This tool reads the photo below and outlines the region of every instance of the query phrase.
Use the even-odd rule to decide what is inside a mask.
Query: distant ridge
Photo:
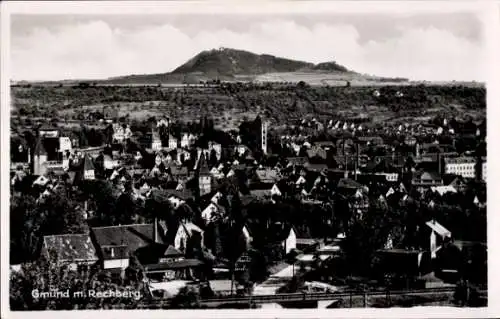
[[[297,82],[302,81],[309,82],[308,78],[313,78],[317,82],[333,81],[344,82],[353,80],[362,81],[382,81],[391,79],[365,75],[352,71],[332,60],[316,64],[308,62],[284,58],[266,54],[258,54],[247,51],[228,48],[221,48],[202,51],[177,68],[170,72],[162,73],[129,75],[113,77],[107,79],[92,80],[37,81],[36,83],[51,84],[66,84],[82,82],[111,85],[116,84],[120,85],[125,84],[177,84],[186,83],[195,84],[214,80],[227,81],[257,81],[266,82],[281,81],[278,79],[287,79],[286,82]],[[408,81],[407,79],[397,78],[398,83]]]

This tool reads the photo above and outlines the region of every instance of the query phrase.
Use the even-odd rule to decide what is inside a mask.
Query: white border
[[[495,162],[498,129],[495,125],[495,120],[500,118],[500,75],[495,62],[500,56],[500,2],[490,1],[414,1],[410,2],[382,1],[353,1],[349,2],[337,1],[257,1],[167,1],[163,2],[101,1],[63,2],[53,1],[49,2],[37,1],[26,2],[18,1],[1,3],[1,106],[0,110],[1,128],[1,224],[1,300],[2,310],[0,317],[9,318],[40,316],[49,318],[69,316],[83,318],[95,316],[95,311],[74,311],[10,312],[8,308],[9,302],[8,284],[9,280],[8,252],[9,248],[9,174],[10,120],[10,75],[10,15],[17,13],[42,14],[189,14],[197,13],[202,14],[216,13],[243,14],[343,13],[442,13],[464,11],[480,13],[485,31],[488,45],[488,61],[491,66],[487,83],[488,127],[489,151],[488,168],[488,209],[489,293],[488,308],[477,309],[451,308],[442,307],[374,309],[299,310],[295,309],[286,309],[274,311],[266,310],[132,310],[108,310],[105,314],[113,317],[128,318],[162,318],[166,316],[195,318],[200,317],[233,318],[294,318],[298,317],[331,318],[361,317],[372,318],[380,317],[385,318],[465,318],[474,317],[483,318],[500,316],[500,289],[493,284],[500,281],[499,275],[494,272],[500,264],[499,257],[497,233],[500,228],[499,218],[496,214],[499,204],[494,197],[498,186],[493,182],[499,179],[500,173]]]

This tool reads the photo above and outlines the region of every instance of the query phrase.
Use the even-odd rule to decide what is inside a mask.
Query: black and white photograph
[[[446,11],[431,5],[421,11],[418,2],[405,9],[404,2],[380,3],[371,0],[372,11],[350,5],[337,10],[335,3],[305,1],[233,4],[166,2],[133,11],[133,1],[127,1],[127,10],[106,6],[107,10],[9,13],[7,52],[9,105],[2,104],[2,134],[8,134],[2,178],[8,179],[6,194],[2,188],[2,232],[6,251],[2,266],[7,274],[9,312],[68,310],[241,310],[254,311],[319,310],[462,308],[488,307],[487,136],[486,113],[489,64],[487,33],[481,5]],[[88,0],[81,8],[94,5]]]

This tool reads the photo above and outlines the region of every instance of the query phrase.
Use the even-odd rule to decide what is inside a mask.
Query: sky
[[[276,14],[272,15],[230,14],[94,15],[25,15],[17,14],[11,16],[11,71],[13,80],[98,79],[122,75],[160,73],[171,71],[201,51],[222,47],[246,50],[259,54],[263,53],[315,63],[333,61],[359,73],[390,77],[405,77],[414,80],[443,81],[485,81],[486,52],[481,20],[473,13],[459,12],[435,14],[380,14]]]

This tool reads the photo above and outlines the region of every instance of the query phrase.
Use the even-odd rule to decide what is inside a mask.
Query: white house
[[[282,245],[285,251],[285,254],[288,254],[291,250],[296,249],[297,241],[297,237],[293,227],[291,227],[287,237],[282,243]]]
[[[431,190],[434,192],[440,193],[438,194],[441,195],[441,196],[447,193],[456,193],[457,191],[453,186],[449,185],[444,185],[446,186],[439,186],[431,187]]]
[[[300,186],[306,183],[306,178],[305,180],[304,176],[300,176],[297,180],[295,184],[298,186]]]
[[[204,232],[199,227],[192,223],[181,223],[179,226],[175,236],[174,243],[174,247],[182,252],[184,252],[185,251],[188,240],[195,232],[199,233],[201,237],[201,243],[203,246],[203,238]]]
[[[221,144],[212,142],[209,145],[209,149],[210,151],[213,150],[215,151],[217,160],[221,160],[222,148]]]
[[[152,136],[151,149],[154,151],[158,151],[162,149],[162,143],[159,135],[158,132],[154,131],[153,130]]]
[[[271,196],[281,196],[282,194],[277,185],[275,184],[274,184],[271,189],[270,192],[271,192]]]
[[[72,146],[71,139],[68,137],[60,137],[59,140],[59,152],[63,152],[70,151],[72,150]]]
[[[174,208],[177,208],[186,202],[182,199],[173,195],[172,195],[168,197],[168,201],[171,203]]]
[[[448,230],[443,226],[434,220],[433,220],[426,222],[426,224],[431,230],[430,239],[430,246],[431,258],[436,258],[436,254],[441,248],[441,247],[440,243],[446,238],[451,238],[451,232]]]
[[[398,179],[398,173],[377,173],[374,175],[384,176],[387,181],[392,182],[396,182]]]
[[[190,145],[189,136],[187,133],[184,133],[182,136],[181,140],[180,145],[182,148],[186,148]]]
[[[452,174],[459,175],[466,178],[474,178],[476,173],[475,166],[476,163],[474,157],[468,157],[462,156],[464,157],[452,158],[445,158],[445,172],[448,174]]]
[[[212,203],[218,204],[218,202],[222,197],[223,196],[222,193],[218,192],[211,198],[211,202],[214,202]]]
[[[171,149],[177,149],[178,145],[178,140],[174,137],[171,135],[169,135],[168,140],[168,148]]]
[[[202,217],[207,223],[212,221],[216,214],[219,214],[220,212],[219,208],[215,203],[211,202],[201,213]]]

